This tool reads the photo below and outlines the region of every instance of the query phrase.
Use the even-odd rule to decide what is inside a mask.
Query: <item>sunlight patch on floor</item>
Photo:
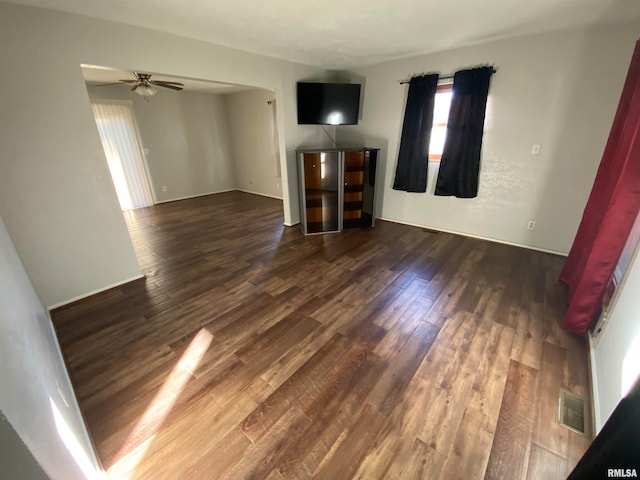
[[[117,478],[130,478],[126,473],[132,474],[136,467],[141,461],[150,444],[174,406],[179,396],[197,368],[202,358],[211,344],[214,336],[203,327],[192,340],[188,347],[140,419],[127,438],[115,457],[116,461],[109,469],[109,475],[113,477],[118,472]]]

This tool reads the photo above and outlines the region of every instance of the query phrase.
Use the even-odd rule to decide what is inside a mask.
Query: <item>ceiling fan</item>
[[[155,95],[158,91],[156,87],[161,87],[179,91],[183,90],[184,84],[179,82],[175,82],[160,80],[151,80],[151,74],[147,74],[135,72],[131,72],[135,79],[122,79],[117,83],[103,84],[106,85],[114,85],[122,83],[133,84],[132,91],[148,100],[148,97]]]

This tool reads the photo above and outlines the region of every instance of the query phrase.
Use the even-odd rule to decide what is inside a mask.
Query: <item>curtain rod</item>
[[[440,75],[439,76],[438,81],[442,80],[453,79],[455,75],[454,73],[450,73],[452,74]],[[404,80],[399,82],[401,84],[406,84],[410,83],[410,80]],[[497,70],[493,69],[492,73],[496,73],[496,71]]]
[[[454,74],[450,74],[446,75],[442,75],[438,77],[438,81],[443,80],[451,79],[454,78]],[[401,84],[409,84],[410,82],[410,80],[404,80],[399,82]]]

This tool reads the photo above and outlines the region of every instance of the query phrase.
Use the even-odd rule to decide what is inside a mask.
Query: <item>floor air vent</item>
[[[566,390],[561,389],[560,392],[558,420],[561,425],[577,433],[584,435],[586,431],[585,420],[585,399]]]

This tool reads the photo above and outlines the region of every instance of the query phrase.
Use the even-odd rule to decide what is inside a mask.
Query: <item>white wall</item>
[[[241,190],[278,198],[282,198],[282,191],[280,170],[277,166],[276,150],[274,145],[273,104],[267,104],[276,98],[273,92],[258,89],[231,94],[225,96],[233,149],[235,178],[236,188]]]
[[[0,220],[0,409],[47,474],[52,479],[69,480],[87,478],[98,478],[99,465],[92,448],[69,380],[64,365],[50,319],[39,301],[16,252],[1,217]],[[52,402],[60,413],[57,419],[54,413]]]
[[[353,71],[353,80],[364,83],[362,119],[358,127],[338,127],[339,143],[364,143],[368,146],[382,148],[384,173],[378,177],[384,182],[378,212],[383,218],[564,253],[568,252],[581,217],[610,128],[640,25],[636,23],[599,29],[552,33],[491,42],[481,45],[383,63]],[[433,196],[438,163],[429,163],[428,193],[420,194],[395,191],[392,187],[403,117],[407,86],[398,84],[414,75],[437,71],[445,74],[480,64],[493,64],[498,70],[492,79],[486,119],[479,192],[475,200]],[[541,145],[540,155],[534,156],[530,154],[533,143]],[[525,227],[530,219],[537,222],[535,230],[529,231]]]
[[[223,96],[188,92],[163,91],[146,103],[140,96],[133,104],[144,146],[148,150],[147,161],[154,186],[154,192],[157,200],[162,201],[223,191],[234,188],[233,167],[229,129]],[[167,191],[163,193],[162,185],[167,185]]]
[[[48,480],[48,476],[44,472],[42,468],[37,462],[22,440],[0,410],[0,444],[2,447],[0,450],[0,465],[2,465],[3,474],[6,478],[13,479],[44,480]]]
[[[637,297],[640,290],[640,245],[638,245],[633,258],[614,296],[609,312],[606,325],[601,333],[595,340],[590,338],[591,344],[592,375],[594,379],[594,390],[596,426],[598,432],[611,414],[619,401],[629,390],[640,373],[640,302]]]
[[[147,152],[146,160],[156,201],[160,202],[230,190],[235,187],[229,128],[223,95],[210,94],[162,89],[147,102],[144,98],[134,93],[126,86],[100,87],[88,86],[87,90],[91,99],[131,100],[143,145]],[[163,185],[167,187],[166,191],[162,190]]]
[[[43,304],[48,307],[138,276],[140,272],[110,178],[93,118],[80,64],[103,65],[125,70],[157,72],[191,78],[254,86],[276,91],[278,124],[281,129],[280,150],[286,153],[285,167],[295,173],[295,148],[302,143],[323,143],[321,130],[298,128],[295,111],[295,86],[297,80],[324,72],[315,68],[126,25],[46,10],[0,3],[0,55],[2,59],[0,101],[0,211],[28,273]],[[285,223],[297,222],[297,179],[283,167]]]

